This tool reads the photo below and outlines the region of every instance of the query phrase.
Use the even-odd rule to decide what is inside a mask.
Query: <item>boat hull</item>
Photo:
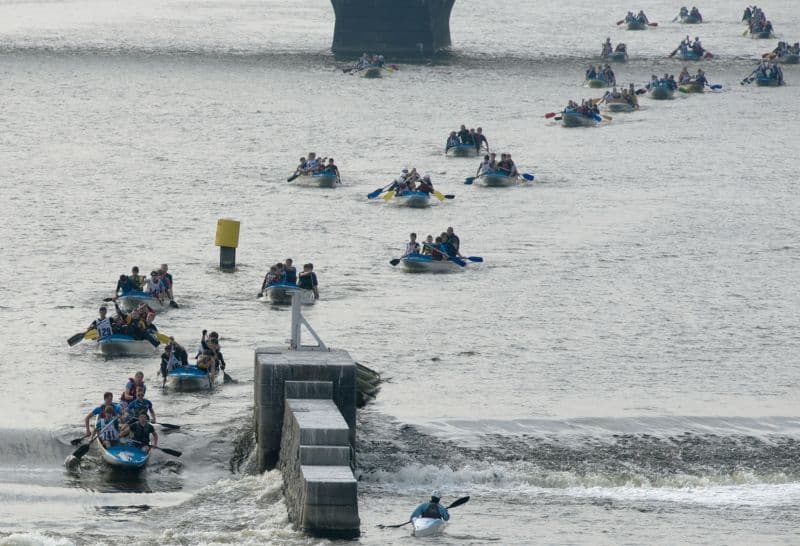
[[[586,79],[586,85],[590,88],[604,88],[609,86],[609,84],[606,80],[598,79]]]
[[[447,156],[456,157],[474,157],[478,155],[478,149],[474,145],[468,144],[458,144],[460,145],[453,146],[447,149],[446,154]]]
[[[634,112],[634,106],[627,102],[607,102],[606,107],[609,111],[618,113]]]
[[[106,463],[115,468],[125,470],[140,470],[146,465],[149,459],[149,454],[138,448],[131,445],[122,443],[106,448],[98,438],[95,442],[102,458]]]
[[[603,59],[612,62],[622,63],[628,61],[628,57],[627,52],[614,52],[609,55],[604,56]]]
[[[295,185],[317,188],[334,188],[337,184],[337,176],[334,174],[323,173],[319,174],[305,174],[300,176],[294,180]]]
[[[437,536],[442,534],[446,527],[446,522],[441,519],[419,517],[412,520],[412,536],[419,537],[424,537]]]
[[[759,32],[750,32],[750,37],[753,39],[769,39],[773,37],[773,35],[771,31],[763,31]]]
[[[687,50],[688,51],[683,51],[679,53],[679,57],[684,60],[691,61],[695,61],[700,60],[702,56],[695,51]]]
[[[704,93],[704,84],[694,83],[687,83],[679,85],[679,90],[684,93]]]
[[[424,208],[429,207],[431,203],[430,194],[423,192],[408,192],[401,195],[396,195],[394,199],[395,203],[401,206],[404,206],[412,208]]]
[[[776,79],[764,78],[756,78],[755,82],[757,86],[770,87],[777,87],[782,84]]]
[[[374,79],[382,77],[382,69],[379,67],[369,67],[361,70],[361,75],[363,78]]]
[[[597,124],[597,120],[591,117],[575,112],[564,112],[562,115],[562,123],[564,127],[592,127]]]
[[[496,173],[482,173],[477,179],[478,184],[485,187],[509,187],[518,184],[518,176],[510,176],[503,173]]]
[[[627,31],[628,30],[646,30],[647,28],[647,24],[645,23],[640,22],[636,21],[631,21],[626,24]]]
[[[405,270],[414,273],[450,273],[459,271],[463,268],[454,262],[447,260],[434,260],[428,255],[421,255],[417,254],[404,257],[401,260]]]
[[[658,100],[668,100],[674,97],[675,90],[668,87],[661,86],[651,88],[649,92],[649,96],[653,99]]]
[[[680,23],[685,24],[698,24],[703,23],[701,19],[697,17],[689,15],[685,16],[680,17]]]
[[[107,357],[130,356],[150,356],[155,352],[155,348],[148,340],[136,340],[129,336],[121,334],[115,334],[98,340],[98,345],[102,354]]]
[[[774,62],[785,64],[800,64],[800,54],[787,54],[774,60]]]
[[[292,301],[292,295],[296,292],[300,292],[301,304],[308,305],[315,303],[314,294],[312,290],[303,289],[291,284],[277,284],[268,286],[263,290],[263,295],[266,301],[276,305],[291,305]]]
[[[133,292],[129,292],[117,298],[117,303],[122,310],[127,313],[131,312],[143,303],[147,305],[156,312],[161,311],[168,307],[159,300],[151,295],[144,292],[135,291]]]
[[[171,387],[177,390],[183,390],[187,391],[196,390],[208,390],[212,389],[214,385],[208,373],[194,365],[174,368],[167,373],[167,379]],[[217,374],[217,379],[223,374]]]

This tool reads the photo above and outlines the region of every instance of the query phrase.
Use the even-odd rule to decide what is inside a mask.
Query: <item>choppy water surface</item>
[[[347,76],[328,51],[334,18],[328,2],[139,2],[134,5],[80,0],[75,2],[0,2],[0,189],[3,193],[0,322],[6,349],[0,401],[6,424],[0,435],[0,543],[113,543],[140,528],[139,543],[318,543],[291,530],[277,472],[255,477],[247,471],[253,348],[288,337],[288,313],[254,300],[266,265],[287,256],[316,263],[324,299],[306,314],[323,339],[390,377],[375,403],[360,414],[361,518],[365,544],[408,543],[404,530],[378,530],[376,523],[399,523],[434,485],[451,498],[469,494],[442,543],[795,543],[800,497],[798,416],[798,202],[793,158],[797,152],[797,67],[785,66],[787,86],[773,90],[739,85],[760,55],[776,43],[742,38],[741,7],[718,0],[699,6],[709,23],[686,28],[670,23],[680,5],[640,4],[660,27],[635,34],[613,26],[632,7],[619,2],[457,2],[452,19],[454,53],[431,64],[406,65],[391,77],[374,81]],[[233,383],[210,394],[149,393],[162,420],[182,424],[182,430],[162,435],[161,444],[185,451],[178,461],[159,453],[139,478],[111,474],[90,454],[77,472],[67,473],[61,464],[86,412],[140,368],[155,387],[158,358],[103,361],[86,342],[70,350],[63,341],[89,323],[119,274],[135,264],[144,269],[169,262],[182,308],[162,316],[159,327],[192,348],[204,327],[220,331]],[[665,57],[688,31],[716,55],[701,66],[724,91],[660,102],[642,98],[642,110],[591,130],[567,130],[543,118],[569,100],[598,96],[579,84],[605,37],[628,42],[632,61],[616,69],[618,81],[643,83],[651,73],[678,72],[683,64]],[[531,187],[496,191],[462,185],[478,162],[441,156],[445,134],[460,123],[483,127],[493,148],[511,152],[521,169],[537,176]],[[389,266],[410,231],[433,233],[454,225],[467,254],[484,256],[484,264],[450,276],[410,276]],[[416,166],[456,199],[426,210],[407,210],[364,199],[405,166]],[[336,158],[346,183],[336,191],[315,191],[285,185],[297,158],[311,149]],[[218,272],[214,228],[221,216],[242,220],[237,273]],[[784,0],[763,6],[782,40],[800,40],[800,11]]]

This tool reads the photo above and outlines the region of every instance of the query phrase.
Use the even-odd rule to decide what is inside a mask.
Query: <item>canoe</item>
[[[703,23],[701,19],[695,16],[690,15],[680,16],[680,23],[685,24],[698,24]]]
[[[772,31],[768,31],[752,32],[752,30],[749,34],[751,38],[756,39],[768,39],[773,37],[773,35]]]
[[[412,520],[412,536],[419,537],[424,537],[437,536],[442,534],[446,527],[446,523],[443,519],[437,518],[429,518],[419,517]]]
[[[396,204],[402,206],[406,206],[412,208],[427,208],[431,203],[430,194],[425,192],[410,191],[402,194],[395,195],[392,201]]]
[[[649,96],[653,99],[658,100],[665,100],[672,99],[674,96],[675,90],[668,86],[663,85],[659,85],[651,88],[649,92]]]
[[[302,174],[293,181],[294,184],[306,187],[323,188],[334,188],[337,184],[337,176],[334,174],[322,172],[324,173]]]
[[[613,102],[606,101],[606,108],[610,111],[619,113],[632,112],[635,110],[634,106],[626,101],[611,101]]]
[[[507,187],[515,185],[519,183],[519,176],[510,176],[502,172],[494,171],[496,172],[490,172],[482,173],[476,180],[478,184],[487,187]]]
[[[433,260],[430,255],[412,254],[402,258],[401,261],[406,271],[417,273],[427,272],[436,273],[449,273],[459,271],[465,268],[449,260]]]
[[[647,24],[642,22],[636,21],[629,21],[626,26],[627,30],[643,30],[647,29]]]
[[[314,294],[312,290],[303,289],[295,285],[287,283],[278,283],[266,287],[263,292],[264,299],[272,304],[281,305],[290,305],[292,302],[292,295],[296,292],[300,292],[301,304],[308,305],[315,303]]]
[[[201,369],[194,365],[176,367],[168,372],[167,378],[171,386],[177,390],[190,390],[213,389],[213,384],[207,371]],[[215,376],[218,380],[223,374],[219,373]]]
[[[695,82],[688,83],[680,84],[678,88],[681,92],[686,93],[703,93],[705,85]]]
[[[473,157],[478,155],[478,150],[475,145],[469,144],[457,144],[459,145],[452,146],[446,150],[446,155],[453,157]]]
[[[111,334],[113,335],[98,340],[98,345],[102,354],[107,357],[122,356],[150,356],[154,353],[156,348],[147,340],[136,340],[130,336],[122,334]]]
[[[102,458],[105,462],[114,467],[119,469],[130,470],[138,470],[144,467],[147,463],[150,455],[141,449],[130,444],[122,443],[106,448],[98,438],[95,442]]]
[[[627,52],[623,51],[616,51],[608,55],[604,56],[603,58],[612,62],[627,62],[628,58]]]
[[[679,52],[679,57],[685,60],[701,60],[701,54],[699,54],[695,51],[691,50],[688,50]]]
[[[757,86],[776,87],[782,85],[777,79],[759,77],[754,80]]]
[[[162,311],[169,306],[166,305],[156,298],[146,292],[138,291],[130,291],[118,297],[117,303],[124,312],[128,313],[137,308],[140,304],[145,303],[156,312]]]
[[[365,68],[360,71],[362,77],[371,79],[378,78],[382,78],[382,68],[375,66]]]
[[[772,61],[785,64],[800,64],[800,54],[786,54],[782,57],[778,57]]]
[[[564,127],[591,127],[597,125],[597,120],[593,117],[572,111],[562,112],[562,122]]]
[[[590,79],[586,79],[586,85],[591,88],[604,88],[609,86],[609,83],[603,79],[594,78]]]

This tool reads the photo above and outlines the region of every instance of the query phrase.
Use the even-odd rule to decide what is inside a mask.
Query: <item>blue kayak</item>
[[[149,356],[154,352],[155,348],[148,340],[136,340],[130,336],[122,334],[111,334],[113,335],[98,340],[98,345],[102,354],[107,357],[120,356]]]
[[[98,438],[96,442],[102,458],[107,463],[116,468],[131,470],[135,470],[140,469],[145,466],[149,459],[149,454],[139,448],[129,444],[122,443],[106,448]]]
[[[169,371],[166,378],[171,382],[172,386],[181,389],[209,389],[213,388],[213,384],[207,371],[199,368],[195,365],[177,367]]]
[[[446,155],[454,157],[473,157],[478,155],[478,150],[475,145],[471,144],[457,144],[446,149]]]
[[[395,194],[394,200],[396,204],[413,208],[424,208],[430,206],[430,194],[425,192],[411,191],[400,194]]]
[[[567,110],[562,113],[562,122],[565,127],[586,127],[595,126],[602,118],[595,114],[588,115],[572,110]]]
[[[157,312],[162,310],[168,307],[164,303],[150,294],[142,291],[131,291],[123,293],[117,300],[117,303],[124,312],[131,312],[143,303],[148,305],[152,309]]]
[[[451,260],[434,260],[431,255],[415,254],[411,254],[401,258],[404,268],[410,272],[422,272],[445,273],[459,271],[464,268]]]

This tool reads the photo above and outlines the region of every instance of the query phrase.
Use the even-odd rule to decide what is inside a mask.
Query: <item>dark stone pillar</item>
[[[336,19],[332,49],[337,56],[359,56],[362,52],[404,57],[431,56],[451,45],[449,21],[452,8],[455,0],[331,0],[336,15]]]

